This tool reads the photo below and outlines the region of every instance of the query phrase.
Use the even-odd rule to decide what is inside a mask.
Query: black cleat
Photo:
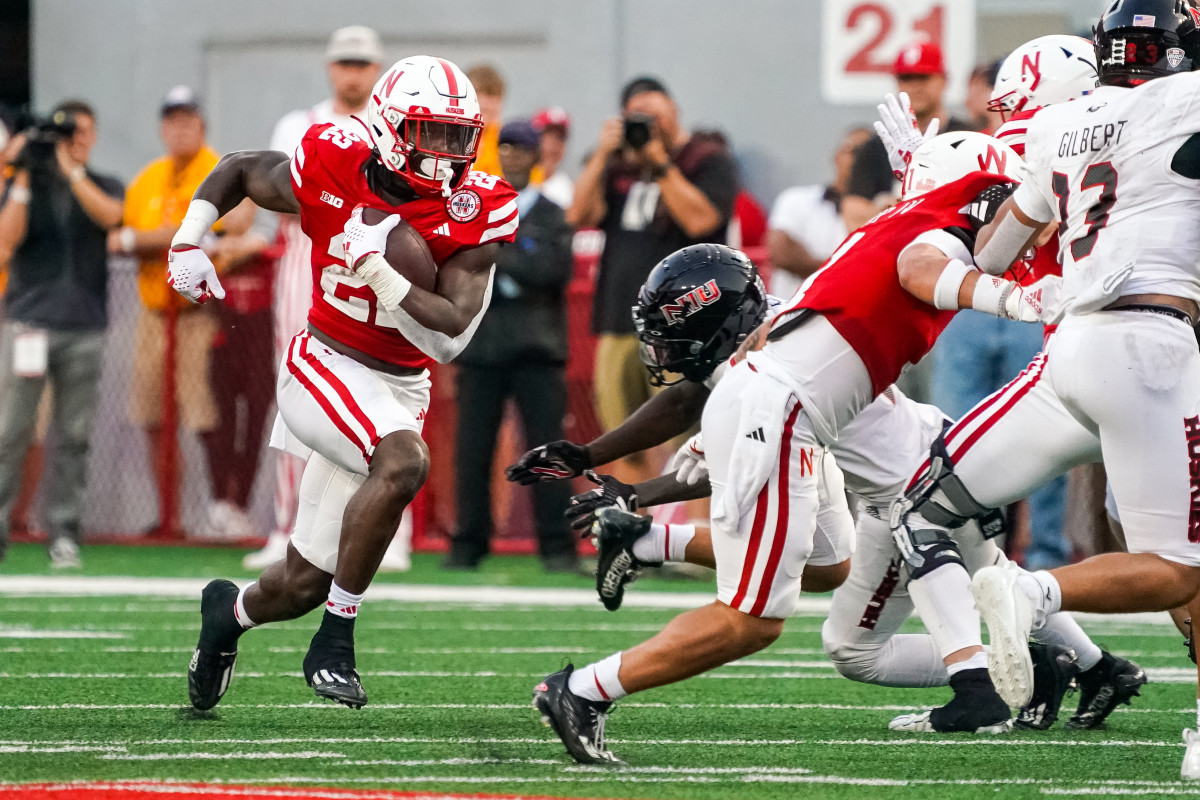
[[[1081,692],[1080,701],[1076,712],[1065,725],[1072,729],[1091,729],[1101,726],[1109,714],[1120,704],[1129,704],[1132,697],[1140,695],[1139,687],[1146,684],[1148,680],[1142,668],[1133,662],[1115,656],[1103,650],[1101,661],[1088,670],[1077,673],[1076,680]]]
[[[605,745],[604,738],[605,722],[613,703],[592,701],[580,697],[571,693],[568,683],[575,666],[568,664],[566,668],[547,677],[534,689],[532,705],[541,714],[543,723],[553,728],[571,756],[580,764],[602,764],[609,765],[622,763]]]
[[[352,708],[360,708],[367,704],[367,696],[357,675],[354,648],[354,618],[347,618],[325,611],[320,627],[314,636],[303,661],[303,672],[307,682],[318,697],[336,702]]]
[[[1015,727],[1024,729],[1045,730],[1051,727],[1057,719],[1064,696],[1071,687],[1079,669],[1074,650],[1065,646],[1031,643],[1029,647],[1033,664],[1034,684],[1032,699],[1019,712],[1014,723]]]
[[[1010,710],[997,693],[986,668],[964,670],[950,677],[950,685],[954,692],[953,698],[946,705],[920,713],[900,715],[889,722],[889,729],[899,731],[949,733],[954,732],[981,733],[1005,733],[1012,729]]]
[[[202,620],[199,641],[188,668],[188,694],[194,708],[203,711],[213,708],[226,692],[232,677],[237,656],[237,640],[244,630],[238,622],[234,613],[234,606],[239,590],[231,581],[220,579],[210,582],[202,591],[201,612]]]
[[[628,512],[615,507],[607,507],[599,510],[592,527],[593,543],[598,551],[596,586],[600,598],[606,609],[616,611],[622,603],[625,587],[639,576],[642,568],[651,565],[636,558],[632,550],[634,543],[648,532],[652,522],[651,518]]]
[[[307,681],[318,697],[336,702],[352,708],[360,708],[367,704],[367,696],[361,684],[358,674],[353,666],[341,664],[333,667],[318,669]]]

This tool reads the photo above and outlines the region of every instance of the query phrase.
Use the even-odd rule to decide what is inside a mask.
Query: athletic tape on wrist
[[[376,252],[369,254],[355,270],[355,274],[367,283],[377,296],[380,305],[389,311],[395,310],[407,295],[412,285],[408,279],[393,270],[381,254]]]
[[[944,268],[936,283],[934,290],[933,305],[940,310],[957,310],[959,306],[958,300],[961,287],[967,275],[976,270],[959,259],[951,259]]]
[[[203,236],[208,232],[217,221],[220,215],[216,207],[210,202],[200,199],[192,199],[185,216],[172,240],[172,247],[184,244],[198,246]]]
[[[1010,318],[1006,309],[1006,301],[1016,288],[1016,283],[985,275],[981,275],[973,292],[971,307],[975,310],[1001,318]]]

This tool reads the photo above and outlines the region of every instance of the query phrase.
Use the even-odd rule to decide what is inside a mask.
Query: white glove
[[[1005,314],[1009,319],[1034,323],[1055,324],[1063,318],[1065,307],[1065,299],[1062,295],[1062,277],[1054,275],[1046,275],[1028,286],[1018,287],[1005,300]]]
[[[401,217],[397,214],[390,215],[375,225],[368,225],[362,220],[364,206],[358,205],[352,212],[344,227],[343,247],[347,266],[353,271],[360,266],[364,258],[374,253],[381,254],[385,252],[387,236],[401,221]]]
[[[940,124],[937,118],[932,119],[924,134],[919,130],[916,118],[911,109],[910,100],[906,93],[901,92],[898,97],[891,94],[887,95],[884,103],[877,106],[880,117],[880,121],[874,123],[874,127],[885,147],[896,179],[902,179],[915,150],[937,135]]]
[[[215,267],[204,251],[193,245],[186,245],[176,249],[171,249],[168,254],[167,279],[168,285],[181,295],[194,303],[203,304],[214,297],[222,300],[225,296],[225,292],[219,281]]]
[[[681,484],[694,485],[707,478],[709,473],[705,457],[701,435],[698,433],[689,439],[676,453],[670,462],[669,469],[675,471],[676,481]]]

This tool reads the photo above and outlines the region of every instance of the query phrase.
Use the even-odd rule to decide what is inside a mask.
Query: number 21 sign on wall
[[[822,91],[826,101],[837,104],[878,103],[886,93],[896,90],[892,69],[900,50],[921,39],[938,43],[944,50],[949,83],[946,99],[950,103],[960,102],[965,95],[966,82],[974,65],[976,33],[975,0],[823,0],[822,31]]]

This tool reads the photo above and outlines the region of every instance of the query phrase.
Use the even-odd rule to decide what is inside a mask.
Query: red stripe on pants
[[[1044,371],[1040,370],[1032,376],[1028,383],[1020,388],[995,414],[984,421],[951,455],[951,459],[956,459],[967,452],[981,437],[1038,383]]]
[[[350,412],[366,432],[369,438],[370,449],[378,444],[380,438],[373,424],[370,419],[356,402],[349,390],[315,355],[307,351],[308,334],[305,333],[301,345],[301,356],[334,390]],[[367,458],[369,463],[370,457],[368,453]]]
[[[312,382],[289,357],[287,364],[288,370],[297,380],[313,397],[341,433],[351,440],[360,451],[365,459],[370,460],[361,440],[339,415],[336,410]]]
[[[777,490],[778,494],[775,532],[766,566],[759,586],[758,597],[749,613],[754,616],[761,616],[771,592],[771,588],[781,559],[788,532],[789,512],[789,481],[791,441],[795,421],[802,405],[797,402],[787,420],[782,437]]]

